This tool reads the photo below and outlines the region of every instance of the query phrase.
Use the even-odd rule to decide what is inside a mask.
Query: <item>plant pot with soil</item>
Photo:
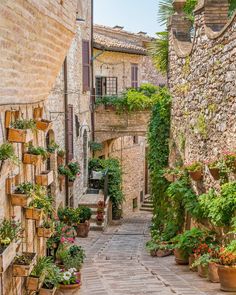
[[[10,194],[10,197],[12,206],[16,206],[25,207],[29,206],[30,203],[32,199],[32,194],[34,190],[34,184],[33,184],[29,182],[25,182],[17,186],[14,192],[15,193]]]
[[[78,279],[77,272],[73,270],[75,269],[70,269],[70,270],[62,272],[62,278],[59,284],[59,289],[63,291],[79,289],[81,285],[81,281],[79,280]]]
[[[27,143],[33,140],[33,132],[36,128],[36,124],[35,124],[34,120],[30,119],[31,120],[23,119],[17,119],[16,121],[12,122],[9,129],[8,130],[8,141],[10,142],[23,143]]]
[[[49,220],[45,220],[37,229],[37,233],[38,237],[49,238],[50,238],[53,233],[53,222]]]
[[[198,162],[196,162],[189,164],[185,165],[185,167],[189,174],[191,178],[195,181],[200,181],[203,177],[203,167],[202,163]]]
[[[36,184],[38,184],[44,186],[49,186],[54,180],[54,174],[52,170],[50,171],[45,171],[41,172],[41,174],[40,175],[36,175]]]
[[[79,223],[76,228],[78,238],[79,237],[85,238],[89,236],[88,235],[90,228],[90,223],[89,221],[92,215],[92,211],[89,207],[85,206],[80,206],[79,209],[79,213],[78,217],[79,219]]]
[[[1,222],[0,227],[1,234],[0,243],[0,272],[5,272],[6,270],[14,259],[15,256],[18,249],[18,247],[22,230],[20,225],[21,224],[13,220],[9,220],[5,219]]]
[[[13,263],[13,276],[16,277],[28,277],[30,274],[36,262],[37,255],[36,253],[24,252],[23,251],[22,255],[17,255],[14,260]]]

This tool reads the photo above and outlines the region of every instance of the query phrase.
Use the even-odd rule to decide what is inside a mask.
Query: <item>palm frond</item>
[[[173,1],[171,0],[163,0],[159,2],[158,17],[157,19],[158,21],[161,25],[167,25],[168,20],[170,16],[172,16],[174,12],[172,4]]]
[[[148,50],[151,57],[152,57],[154,64],[159,71],[164,74],[165,73],[167,72],[168,64],[168,48],[169,44],[168,33],[169,32],[166,31],[162,32],[156,33],[157,37],[149,46]]]

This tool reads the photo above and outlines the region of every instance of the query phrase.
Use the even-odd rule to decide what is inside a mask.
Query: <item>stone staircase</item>
[[[99,200],[104,200],[104,196],[102,192],[101,191],[97,194],[90,193],[88,194],[84,194],[80,200],[79,201],[79,206],[81,205],[89,207],[92,211],[92,216],[90,220],[90,230],[99,231],[103,231],[106,227],[107,223],[108,211],[108,206],[106,206],[105,211],[105,217],[104,222],[100,225],[98,225],[96,220],[97,210],[97,204]]]
[[[141,211],[151,212],[152,214],[153,210],[153,203],[150,197],[150,195],[146,195],[148,196],[145,196],[144,202],[142,204],[140,210]]]

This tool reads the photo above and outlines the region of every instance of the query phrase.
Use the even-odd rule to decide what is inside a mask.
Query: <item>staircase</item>
[[[153,203],[150,197],[150,195],[146,195],[145,198],[145,199],[141,206],[140,211],[153,212]]]

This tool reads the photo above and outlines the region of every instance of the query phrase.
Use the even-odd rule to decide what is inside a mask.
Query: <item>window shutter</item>
[[[73,159],[74,155],[73,138],[73,105],[68,105],[67,118],[68,129],[67,142],[67,152],[68,160],[71,161]]]
[[[83,40],[82,43],[82,55],[83,73],[83,92],[90,90],[90,45],[89,41]]]
[[[132,64],[131,67],[131,87],[134,88],[138,88],[138,65],[136,64]]]

